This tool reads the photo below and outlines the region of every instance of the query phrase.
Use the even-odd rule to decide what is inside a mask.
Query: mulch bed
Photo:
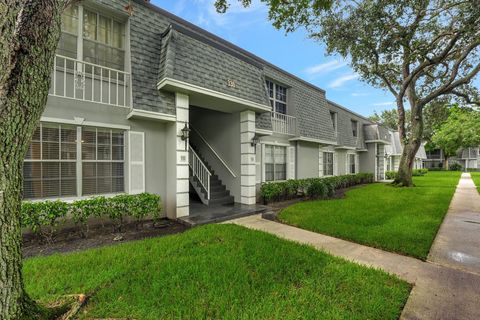
[[[49,244],[39,237],[32,234],[25,234],[23,237],[23,257],[26,258],[35,256],[48,255],[56,253],[62,253],[78,251],[110,245],[128,241],[139,240],[147,238],[163,236],[178,233],[185,231],[188,227],[178,222],[166,219],[155,221],[150,220],[144,221],[139,225],[136,223],[123,224],[121,232],[114,232],[114,225],[98,225],[90,227],[87,238],[82,238],[77,228],[65,228],[56,233],[54,239]]]
[[[319,199],[311,199],[306,197],[304,198],[299,198],[281,201],[268,203],[267,205],[269,209],[261,216],[266,219],[275,221],[280,222],[278,219],[278,215],[283,209],[300,202],[309,201],[314,201]],[[340,199],[345,197],[346,191],[356,188],[361,187],[367,184],[361,184],[354,186],[340,189],[336,190],[334,195],[327,199]]]

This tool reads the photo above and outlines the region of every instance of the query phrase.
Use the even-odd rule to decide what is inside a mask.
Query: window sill
[[[74,197],[54,197],[50,198],[30,199],[25,199],[21,201],[24,202],[33,202],[56,201],[62,201],[68,203],[72,203],[79,200],[85,200],[94,198],[99,197],[103,197],[110,198],[118,195],[122,195],[129,194],[126,192],[119,192],[117,193],[99,194],[93,195]]]

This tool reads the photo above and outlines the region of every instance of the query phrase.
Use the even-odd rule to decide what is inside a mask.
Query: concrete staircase
[[[198,151],[198,150],[195,146],[191,145],[205,166],[210,172],[212,174],[210,178],[210,198],[208,198],[208,194],[205,188],[201,184],[197,178],[191,174],[190,175],[189,179],[192,186],[200,198],[203,204],[208,205],[219,205],[234,204],[234,197],[230,195],[230,191],[226,189],[226,187],[219,178],[213,169],[209,164],[202,156]]]

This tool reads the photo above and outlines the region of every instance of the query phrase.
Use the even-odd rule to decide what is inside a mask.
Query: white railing
[[[271,114],[272,128],[273,132],[279,133],[287,135],[295,135],[296,133],[296,117],[291,116],[276,112],[271,112]]]
[[[191,146],[189,146],[189,165],[192,171],[193,176],[197,178],[200,183],[205,190],[207,194],[207,200],[211,199],[210,198],[210,182],[212,174],[205,165]]]
[[[126,72],[59,55],[55,55],[54,70],[52,77],[52,83],[49,94],[55,96],[119,106],[126,107],[130,106],[130,74]]]
[[[190,129],[195,132],[196,136],[198,136],[198,137],[210,151],[214,156],[225,168],[232,176],[232,177],[237,178],[237,176],[233,170],[233,169],[228,166],[226,162],[211,145],[206,139],[195,127],[190,124]]]

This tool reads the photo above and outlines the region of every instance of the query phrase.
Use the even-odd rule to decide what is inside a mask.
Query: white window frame
[[[357,163],[357,159],[358,155],[355,153],[347,153],[347,174],[355,174],[358,172]],[[354,166],[354,172],[351,171],[352,165]],[[353,163],[350,161],[352,160],[351,158],[353,155]]]
[[[288,164],[289,166],[288,159],[288,149],[289,145],[285,144],[273,144],[265,143],[261,145],[263,150],[262,153],[262,171],[263,175],[262,178],[262,182],[273,182],[286,181],[288,177],[287,178],[288,172]],[[285,179],[281,180],[277,180],[275,176],[275,148],[284,148],[285,150]],[[267,180],[266,177],[266,160],[265,162],[266,156],[265,157],[267,145],[273,147],[273,176],[274,180]]]
[[[288,113],[288,88],[275,82],[270,80],[266,80],[266,87],[269,98],[272,108],[273,112],[287,115]],[[281,88],[285,90],[285,101],[284,101],[277,99],[277,91]],[[285,113],[277,111],[277,103],[285,105]],[[272,90],[273,94],[273,98],[270,94],[270,84],[273,86]]]
[[[351,119],[351,124],[352,136],[356,139],[358,139],[359,133],[359,128],[358,130],[359,124],[358,126],[358,121],[354,119]],[[355,124],[355,131],[353,129],[353,124]],[[355,132],[355,136],[354,133],[354,131]]]
[[[95,7],[86,6],[83,4],[76,4],[78,17],[77,18],[77,54],[76,59],[80,61],[84,61],[84,55],[83,44],[85,40],[100,44],[104,46],[118,50],[123,51],[124,55],[123,69],[119,69],[111,68],[108,66],[98,64],[103,67],[121,71],[128,72],[127,57],[127,51],[128,46],[127,42],[128,38],[128,21],[119,19],[112,15],[104,12],[99,12]],[[84,9],[89,11],[97,15],[97,20],[96,37],[98,40],[99,34],[99,29],[98,25],[99,17],[101,16],[110,20],[111,28],[110,36],[113,40],[113,27],[114,21],[121,24],[123,27],[123,39],[122,48],[119,48],[112,45],[101,42],[95,39],[95,40],[85,38],[83,33],[84,25]],[[61,30],[61,33],[66,33],[70,35],[75,35],[67,31]]]
[[[330,116],[332,123],[334,131],[335,136],[337,136],[338,128],[338,113],[334,111],[330,110]]]
[[[323,168],[323,176],[334,176],[335,172],[335,163],[334,165],[335,159],[335,153],[332,151],[325,151],[324,149],[323,154],[323,164],[322,162]],[[331,167],[331,174],[327,174],[326,166],[328,165],[327,160],[326,154],[331,154],[331,160],[332,158]]]
[[[59,146],[59,152],[60,154],[59,159],[49,160],[43,160],[42,149],[42,138],[40,141],[40,151],[41,159],[25,159],[24,162],[67,162],[76,163],[76,195],[44,197],[38,198],[27,198],[24,200],[33,201],[40,201],[48,199],[50,200],[55,199],[79,199],[92,197],[98,195],[107,196],[126,193],[127,191],[126,187],[127,175],[126,166],[127,162],[126,157],[127,152],[126,135],[127,130],[113,128],[92,126],[88,125],[81,125],[68,123],[48,122],[41,121],[40,126],[40,132],[42,131],[43,125],[50,124],[58,126],[61,131],[62,124],[67,126],[76,128],[76,160],[61,160],[61,136],[59,136],[60,145]],[[98,163],[102,162],[107,163],[123,163],[123,190],[121,191],[107,193],[83,194],[83,163],[89,163],[93,162]],[[111,160],[98,160],[98,156],[96,160],[84,160],[82,154],[82,128],[95,127],[97,133],[99,129],[110,130],[110,154]],[[123,160],[113,160],[112,146],[112,131],[114,130],[123,132]],[[95,152],[96,156],[98,152],[97,138],[96,136]],[[61,179],[61,172],[58,179]],[[112,173],[112,180],[113,178],[113,171]]]

